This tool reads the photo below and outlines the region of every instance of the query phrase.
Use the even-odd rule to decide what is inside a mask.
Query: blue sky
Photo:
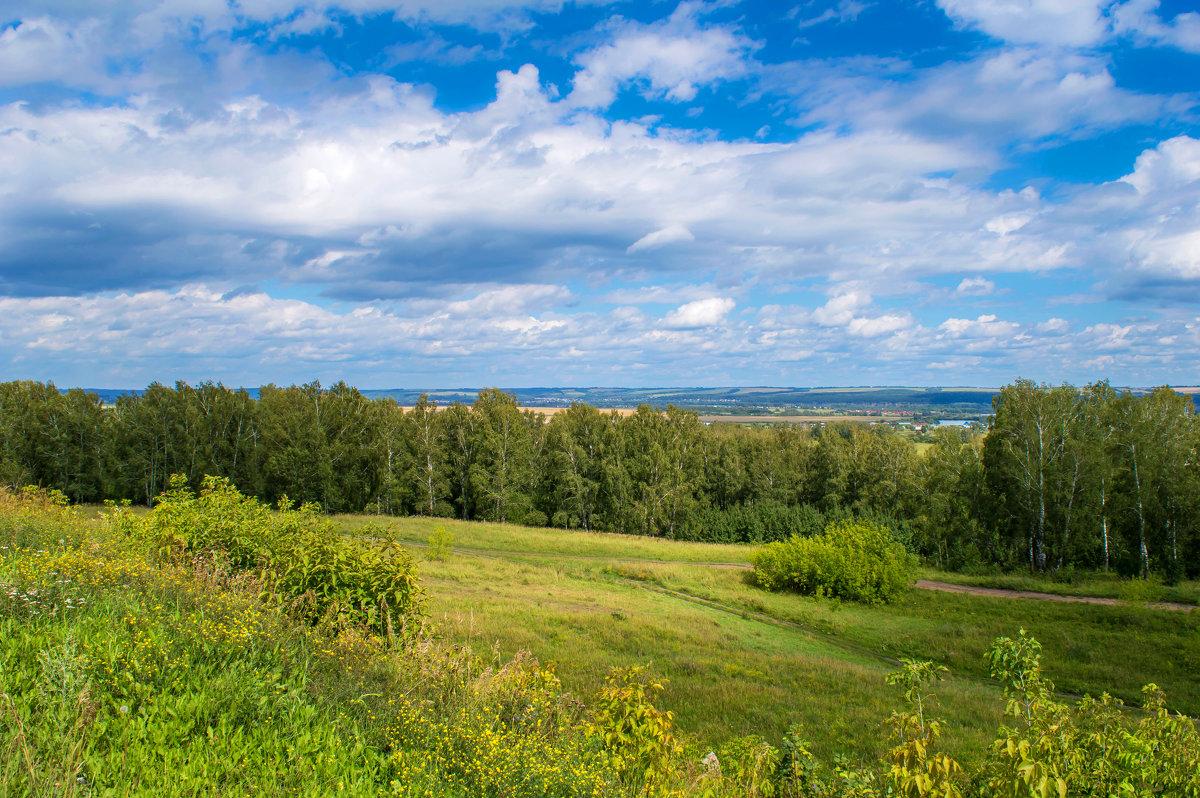
[[[1192,2],[1141,0],[893,0],[660,2],[439,0],[0,0],[0,376],[102,387],[213,379],[236,385],[345,380],[363,387],[586,385],[999,385],[1021,375],[1045,381],[1200,384],[1200,17]]]

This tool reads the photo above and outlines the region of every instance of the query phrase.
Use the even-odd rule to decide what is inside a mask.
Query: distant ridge
[[[788,408],[847,410],[931,410],[969,414],[989,413],[998,388],[966,386],[821,386],[814,387],[731,386],[727,387],[671,387],[649,388],[581,387],[545,387],[501,388],[516,396],[521,405],[539,407],[567,406],[576,401],[603,408],[632,407],[642,404],[662,407],[671,404],[678,406],[736,413],[770,412]],[[401,405],[413,405],[424,393],[441,405],[453,402],[473,403],[480,388],[459,387],[424,389],[359,389],[368,398],[391,398]],[[113,404],[121,395],[140,395],[144,389],[85,388],[96,394],[107,404]],[[1178,392],[1196,397],[1200,392],[1199,387],[1176,387]],[[1119,391],[1130,390],[1137,395],[1150,389],[1114,386]],[[257,387],[246,389],[256,399],[259,391]]]
[[[549,388],[541,387],[506,389],[515,395],[522,404],[533,406],[564,406],[577,401],[604,408],[636,406],[642,404],[661,406],[672,404],[683,407],[724,408],[739,412],[788,408],[871,409],[960,409],[966,412],[989,412],[997,389],[986,387],[906,387],[884,386],[820,387],[735,386],[725,387],[616,388],[598,387],[576,388]],[[472,401],[477,393],[474,389],[411,390],[392,389],[388,390],[363,390],[364,394],[373,398],[389,397],[404,405],[413,404],[423,392],[440,403]]]

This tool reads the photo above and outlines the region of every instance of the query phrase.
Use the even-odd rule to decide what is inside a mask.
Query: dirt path
[[[914,586],[921,589],[1003,598],[1017,598],[1114,606],[1125,605],[1130,602],[1112,598],[1065,595],[1022,590],[963,585],[931,580],[917,580]],[[1154,608],[1187,612],[1197,608],[1197,606],[1172,602],[1157,602],[1148,605]]]

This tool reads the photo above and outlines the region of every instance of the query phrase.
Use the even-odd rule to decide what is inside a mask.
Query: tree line
[[[77,503],[119,498],[149,504],[181,473],[197,488],[206,475],[226,477],[244,492],[273,503],[282,498],[319,502],[327,511],[439,516],[705,540],[758,542],[820,531],[827,522],[858,514],[888,524],[915,553],[944,568],[1025,567],[1039,572],[1082,567],[1175,578],[1200,574],[1200,430],[1190,398],[1163,387],[1143,395],[1116,392],[1107,384],[1047,386],[1020,379],[999,391],[987,435],[952,429],[937,430],[925,451],[888,428],[849,423],[761,428],[730,424],[704,425],[693,411],[641,407],[628,416],[578,403],[550,417],[519,406],[514,396],[489,387],[471,405],[455,402],[443,407],[424,396],[409,410],[390,399],[369,399],[349,385],[262,386],[257,397],[216,383],[155,385],[105,406],[95,394],[27,381],[0,383],[0,482],[57,488]]]

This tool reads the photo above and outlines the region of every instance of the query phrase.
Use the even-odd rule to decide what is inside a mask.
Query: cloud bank
[[[802,18],[726,3],[687,2],[649,12],[618,3],[398,2],[60,2],[0,4],[0,351],[8,375],[105,386],[212,377],[243,384],[344,378],[368,387],[451,384],[939,383],[947,379],[996,385],[1021,374],[1054,381],[1195,382],[1200,271],[1200,131],[1193,120],[1200,84],[1148,87],[1122,77],[1133,58],[1196,58],[1196,15],[1163,16],[1153,3],[941,1],[941,13],[910,20],[910,40],[937,37],[943,52],[862,49],[863,33],[883,24],[871,6],[817,8]]]

